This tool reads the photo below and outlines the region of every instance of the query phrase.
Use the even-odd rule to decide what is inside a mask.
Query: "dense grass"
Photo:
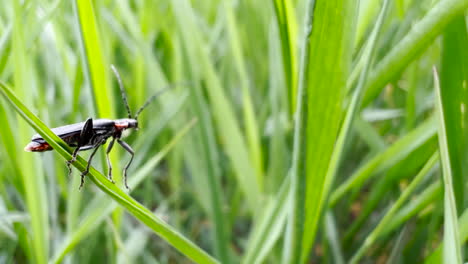
[[[468,118],[466,111],[468,100],[467,0],[411,1],[280,0],[266,1],[147,1],[48,1],[26,2],[12,0],[0,6],[0,212],[0,263],[86,263],[90,262],[151,263],[457,263],[467,262],[468,216],[467,206]],[[130,190],[124,189],[121,170],[130,156],[116,145],[111,155],[115,185],[104,178],[107,172],[104,150],[99,151],[83,189],[79,191],[79,172],[85,169],[88,152],[81,153],[70,178],[65,165],[72,150],[49,130],[53,127],[82,121],[88,118],[124,118],[127,114],[110,67],[113,63],[120,71],[133,112],[151,95],[169,85],[170,89],[139,116],[140,129],[124,139],[137,151],[129,173]],[[45,153],[27,153],[22,150],[34,133],[40,133],[56,150]]]

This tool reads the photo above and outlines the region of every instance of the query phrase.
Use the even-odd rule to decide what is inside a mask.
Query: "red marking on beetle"
[[[114,125],[116,129],[121,130],[128,128],[128,123],[126,122],[124,123],[115,123]]]
[[[32,141],[24,148],[25,151],[32,152],[41,152],[49,150],[52,150],[52,147],[47,143],[40,143]]]

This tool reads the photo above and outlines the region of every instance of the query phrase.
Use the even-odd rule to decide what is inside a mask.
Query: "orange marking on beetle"
[[[114,126],[118,129],[120,130],[128,128],[128,123],[124,122],[126,123],[115,123]]]
[[[49,150],[52,150],[52,147],[47,143],[42,143],[34,142],[35,141],[31,142],[26,146],[24,150],[30,152],[41,152]]]

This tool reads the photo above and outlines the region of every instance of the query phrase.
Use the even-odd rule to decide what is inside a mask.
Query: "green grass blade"
[[[252,162],[255,167],[257,181],[259,186],[260,192],[264,192],[264,172],[263,165],[264,161],[260,142],[259,131],[260,131],[251,95],[248,75],[245,57],[242,54],[241,41],[238,29],[238,23],[233,12],[233,3],[229,3],[222,8],[226,11],[227,27],[230,39],[232,52],[237,72],[238,72],[240,84],[242,89],[243,114],[245,127],[245,133],[248,145],[249,152]]]
[[[49,251],[49,228],[47,192],[44,175],[40,169],[37,156],[22,151],[17,155],[20,174],[23,182],[22,187],[26,200],[26,204],[30,217],[30,232],[28,236],[32,250],[30,253],[33,257],[32,261],[39,264],[47,262]],[[26,43],[27,30],[29,26],[24,20],[27,15],[25,4],[20,1],[13,1],[14,14],[14,18],[12,40],[12,49],[14,65],[14,70],[13,77],[17,93],[28,102],[32,102],[32,96],[34,89],[32,62],[28,55]],[[14,131],[16,135],[15,139],[17,141],[15,145],[16,149],[21,149],[24,147],[19,144],[24,144],[30,140],[31,131],[25,122],[18,122]],[[17,120],[21,119],[18,116]],[[23,165],[28,164],[28,166]]]
[[[468,169],[467,165],[468,157],[468,115],[465,108],[468,106],[468,38],[467,25],[465,21],[465,16],[458,16],[452,23],[447,26],[447,29],[443,36],[443,42],[441,62],[440,81],[440,85],[443,89],[440,94],[441,97],[447,136],[447,143],[450,159],[450,166],[452,171],[454,192],[456,204],[458,212],[462,212],[465,207],[464,201],[466,189],[464,184],[468,179]]]
[[[276,22],[279,29],[284,72],[288,93],[291,112],[293,113],[296,108],[297,92],[297,53],[295,47],[295,43],[297,39],[297,24],[294,9],[291,1],[279,0],[273,0]]]
[[[366,251],[371,247],[372,247],[379,237],[381,237],[386,226],[388,226],[396,213],[408,199],[411,194],[422,181],[430,172],[436,164],[439,158],[438,153],[435,153],[416,176],[411,183],[404,191],[399,197],[397,201],[394,204],[388,211],[379,223],[369,235],[365,238],[364,242],[360,248],[356,252],[351,259],[350,263],[354,264],[359,262]]]
[[[345,263],[343,253],[341,248],[339,236],[336,224],[335,218],[332,213],[328,211],[325,216],[325,225],[327,240],[332,251],[334,263],[339,264],[343,264]]]
[[[459,223],[459,240],[464,242],[465,244],[468,239],[468,209],[466,209],[461,216],[458,221]],[[427,264],[435,264],[444,263],[442,253],[443,253],[443,249],[445,246],[444,242],[442,244],[438,246],[435,250],[433,250],[431,255],[428,256],[424,263]]]
[[[200,248],[194,244],[165,222],[156,216],[150,211],[125,193],[114,184],[113,184],[103,175],[92,167],[91,167],[87,177],[93,181],[99,188],[123,207],[129,211],[134,217],[138,219],[157,234],[189,258],[196,262],[203,263],[218,263],[217,261]],[[59,138],[38,118],[21,102],[7,86],[0,82],[0,89],[1,93],[11,104],[20,115],[52,146],[54,150],[66,160],[71,160],[71,151],[64,141]],[[81,171],[86,170],[86,161],[78,155],[76,162],[72,164]]]
[[[251,209],[257,208],[261,195],[254,168],[251,161],[245,139],[241,132],[240,127],[234,112],[234,108],[224,92],[222,83],[216,71],[215,65],[209,55],[207,47],[202,44],[201,37],[204,32],[195,26],[197,25],[193,8],[185,1],[173,1],[176,16],[186,48],[187,55],[189,59],[189,65],[200,65],[191,70],[192,78],[197,81],[202,81],[205,85],[209,101],[209,106],[213,116],[217,134],[222,139],[225,151],[230,160],[240,187],[242,189],[248,204]]]
[[[273,247],[274,243],[278,240],[280,233],[283,229],[284,224],[286,220],[292,195],[291,196],[290,180],[286,179],[275,198],[269,202],[266,207],[264,215],[261,218],[250,237],[249,243],[247,247],[247,251],[244,255],[242,263],[248,264],[251,263],[263,263],[268,253]]]
[[[293,219],[291,223],[292,236],[289,240],[291,244],[292,254],[289,263],[303,263],[307,260],[309,251],[313,244],[327,195],[326,190],[326,174],[338,133],[341,120],[341,106],[345,91],[348,75],[350,68],[354,26],[354,21],[357,9],[354,1],[335,1],[319,2],[310,1],[306,4],[311,8],[307,15],[307,21],[304,26],[306,36],[302,58],[299,81],[298,98],[304,99],[301,94],[302,84],[307,100],[306,109],[297,111],[296,121],[304,118],[300,115],[305,114],[306,122],[300,126],[296,125],[292,177],[293,175],[292,188],[295,195]],[[304,129],[307,140],[296,131]],[[338,9],[341,17],[338,21],[334,17]],[[305,150],[298,149],[305,142]],[[301,107],[302,102],[298,100],[297,105]]]
[[[328,193],[334,180],[344,154],[346,142],[350,137],[354,121],[357,115],[359,110],[364,87],[368,76],[368,73],[372,64],[375,52],[375,45],[383,24],[386,13],[387,14],[389,7],[389,1],[384,0],[383,4],[375,25],[372,31],[362,56],[363,56],[364,65],[356,88],[352,95],[350,104],[349,105],[337,140],[334,148],[326,178],[325,187],[325,193]]]
[[[346,193],[355,188],[362,185],[364,182],[372,176],[389,168],[425,144],[430,144],[435,139],[436,133],[435,122],[434,118],[431,118],[397,141],[389,147],[386,150],[375,156],[361,167],[343,183],[338,186],[336,190],[334,190],[330,198],[330,206],[334,206]]]
[[[94,95],[94,101],[97,107],[97,113],[102,117],[112,118],[115,112],[111,102],[114,102],[108,77],[109,63],[105,63],[101,35],[99,32],[93,5],[94,5],[93,1],[87,0],[75,0],[75,3],[80,32],[81,40],[84,50],[86,69]]]
[[[399,74],[415,59],[424,52],[437,36],[441,34],[445,27],[454,19],[465,11],[468,7],[468,1],[464,0],[441,0],[429,11],[425,17],[412,27],[411,31],[395,46],[375,68],[370,74],[369,80],[367,84],[366,93],[363,99],[363,105],[366,106],[377,96],[386,84],[394,79]]]
[[[296,105],[294,129],[293,156],[291,168],[291,192],[293,197],[291,201],[291,210],[289,222],[289,236],[285,239],[291,243],[290,247],[285,247],[284,258],[290,263],[299,263],[301,256],[305,217],[306,174],[306,158],[307,120],[308,118],[306,77],[308,69],[308,65],[310,58],[310,47],[311,29],[313,22],[313,18],[315,10],[315,1],[307,1],[307,9],[304,30],[305,35],[302,45],[302,51],[300,65],[300,69]]]
[[[424,191],[414,198],[415,199],[410,200],[408,204],[400,209],[395,215],[389,225],[384,228],[386,229],[382,232],[384,235],[395,230],[404,223],[434,203],[442,198],[442,186],[440,181],[432,184],[425,188]]]
[[[436,103],[439,125],[438,133],[439,137],[439,146],[441,157],[443,171],[444,193],[444,263],[462,264],[461,250],[459,240],[458,221],[456,203],[453,185],[453,173],[451,163],[451,154],[448,145],[449,136],[446,124],[447,120],[445,107],[442,101],[441,94],[443,93],[440,86],[438,74],[434,68],[434,78],[436,93]]]

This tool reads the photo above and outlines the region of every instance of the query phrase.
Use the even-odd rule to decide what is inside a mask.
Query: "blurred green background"
[[[467,0],[350,0],[319,0],[223,1],[215,0],[131,1],[51,0],[29,1],[3,1],[0,7],[0,213],[0,263],[460,263],[467,261],[468,215],[467,177],[468,173],[468,53]],[[108,182],[104,150],[99,151],[83,189],[79,191],[79,172],[87,163],[79,158],[69,178],[65,164],[71,152],[48,129],[85,120],[89,117],[119,119],[127,116],[110,64],[119,69],[133,113],[154,93],[169,86],[170,90],[158,98],[139,117],[140,128],[124,139],[135,149],[135,159],[128,172],[130,191],[122,186],[122,169],[131,156],[116,145],[111,155],[115,185]],[[39,154],[22,151],[35,132],[50,140],[56,150]],[[90,151],[79,154],[86,160]]]

